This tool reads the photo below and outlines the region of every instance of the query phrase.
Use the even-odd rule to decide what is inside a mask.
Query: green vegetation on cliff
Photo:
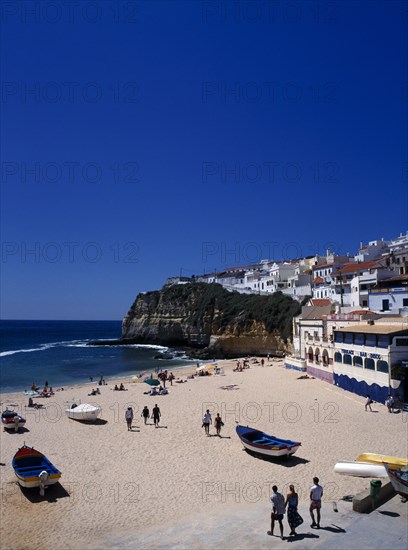
[[[221,331],[230,325],[235,325],[244,331],[249,330],[254,321],[263,323],[267,332],[277,331],[285,341],[292,339],[292,319],[300,313],[301,307],[298,302],[280,292],[268,295],[241,294],[237,292],[230,292],[226,290],[219,284],[195,283],[165,287],[158,291],[148,293],[150,303],[169,303],[174,305],[183,304],[186,312],[185,322],[194,327],[200,325],[207,319],[217,323]],[[130,310],[135,310],[137,299]]]

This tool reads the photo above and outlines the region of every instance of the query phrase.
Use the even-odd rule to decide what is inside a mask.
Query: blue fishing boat
[[[54,484],[58,482],[61,476],[61,472],[40,452],[25,445],[16,452],[12,461],[12,465],[19,483],[23,487],[29,488],[38,487],[43,483],[46,486]]]
[[[301,445],[301,443],[289,440],[284,440],[249,427],[238,425],[236,429],[237,434],[245,448],[253,452],[274,457],[288,456],[294,454]]]

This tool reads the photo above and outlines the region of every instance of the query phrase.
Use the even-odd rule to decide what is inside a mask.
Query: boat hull
[[[25,418],[15,412],[16,411],[7,410],[2,413],[1,421],[4,428],[5,429],[14,431],[17,423],[17,427],[20,428],[24,427],[26,422]],[[18,418],[18,423],[15,422],[14,418]]]
[[[48,477],[45,483],[45,487],[57,483],[61,477],[61,472],[40,452],[31,447],[24,446],[18,450],[13,459],[12,464],[17,479],[20,486],[27,488],[33,488],[41,486],[40,474],[45,471],[47,473]]]
[[[88,404],[81,404],[74,408],[66,409],[66,415],[71,419],[90,422],[95,422],[100,414],[101,412],[101,407],[96,406]]]
[[[408,466],[408,460],[403,458],[396,457],[376,454],[372,453],[362,453],[357,459],[357,461],[361,462],[381,464],[387,463],[394,469]]]
[[[247,427],[237,426],[236,430],[237,434],[245,448],[250,451],[256,453],[271,457],[282,457],[292,455],[298,450],[302,443],[288,440],[285,440],[271,436],[260,431]]]
[[[4,428],[5,429],[14,431],[15,429],[16,424],[14,422],[10,423],[11,422],[7,423],[2,420],[2,424]],[[25,426],[26,422],[25,420],[19,420],[18,425],[17,423],[18,428],[21,428]]]
[[[408,498],[408,471],[396,470],[391,469],[388,464],[383,464],[388,474],[388,476],[393,487],[396,492],[405,498]]]
[[[46,471],[46,469],[39,471],[37,476],[33,476],[25,478],[26,477],[21,476],[16,473],[17,480],[20,485],[25,488],[33,488],[40,487],[40,479],[38,476],[41,471]],[[61,474],[50,474],[47,481],[45,487],[52,485],[58,482],[61,477]]]
[[[368,463],[362,462],[349,462],[343,461],[337,463],[334,468],[334,472],[339,474],[360,477],[383,478],[387,478],[388,476],[387,472],[384,466],[379,464]]]

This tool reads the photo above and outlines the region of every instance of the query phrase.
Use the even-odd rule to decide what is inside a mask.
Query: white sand
[[[373,413],[364,411],[364,399],[318,380],[300,380],[300,373],[282,368],[284,361],[275,361],[268,366],[254,365],[240,374],[227,367],[224,376],[202,377],[169,387],[170,395],[154,397],[142,394],[149,389],[146,384],[126,383],[127,392],[114,392],[112,383],[101,388],[101,396],[87,397],[92,385],[69,388],[48,399],[34,400],[45,404],[45,410],[24,409],[28,399],[22,394],[2,394],[3,407],[12,402],[27,419],[27,431],[19,434],[1,432],[0,462],[1,492],[0,540],[2,549],[66,549],[99,548],[109,538],[150,532],[156,527],[159,540],[161,526],[219,509],[221,514],[232,507],[264,504],[265,514],[270,510],[269,497],[274,482],[284,494],[289,484],[294,483],[302,501],[306,504],[313,476],[317,475],[325,489],[324,504],[339,499],[345,495],[353,495],[369,486],[369,480],[333,474],[334,464],[340,460],[355,460],[360,453],[368,452],[407,457],[407,414],[389,414],[383,405],[375,404]],[[61,484],[47,488],[45,500],[38,497],[38,489],[23,492],[18,485],[11,464],[13,455],[24,442],[42,452],[62,471]],[[245,452],[235,432],[236,422],[255,427],[280,437],[302,441],[302,446],[290,461],[272,462],[256,458]],[[91,425],[69,420],[64,413],[64,402],[72,397],[102,405],[102,423]],[[206,437],[201,426],[205,408],[221,413],[224,424],[221,437]],[[162,412],[161,429],[155,429],[151,422],[145,426],[140,415],[144,404],[151,410],[157,402]],[[127,432],[124,414],[129,403],[135,410],[134,431]],[[221,386],[237,384],[238,390],[222,390]]]

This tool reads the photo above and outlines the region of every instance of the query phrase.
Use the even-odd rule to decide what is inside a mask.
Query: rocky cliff
[[[122,322],[122,341],[163,345],[171,347],[182,347],[200,351],[196,355],[203,357],[233,357],[249,354],[282,354],[291,350],[292,318],[300,313],[300,305],[289,297],[276,293],[269,296],[247,295],[228,292],[217,284],[197,283],[164,287],[158,291],[139,294]]]

